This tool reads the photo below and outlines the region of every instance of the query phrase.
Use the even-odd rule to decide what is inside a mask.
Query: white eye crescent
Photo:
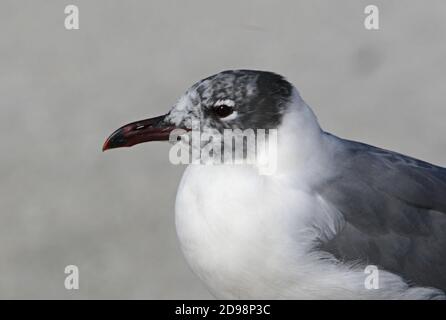
[[[217,106],[225,105],[229,107],[233,107],[235,106],[235,102],[233,100],[229,99],[220,99],[215,102],[214,107],[219,107]]]

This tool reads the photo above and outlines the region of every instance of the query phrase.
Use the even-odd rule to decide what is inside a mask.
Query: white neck
[[[303,185],[307,186],[317,177],[321,177],[328,166],[328,159],[327,155],[330,144],[321,128],[315,115],[309,106],[304,102],[296,91],[295,92],[292,101],[284,115],[281,125],[278,127],[277,178],[283,177],[284,179],[291,180],[295,183],[300,181]]]

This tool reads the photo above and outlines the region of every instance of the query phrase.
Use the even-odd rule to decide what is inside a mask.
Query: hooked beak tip
[[[133,141],[132,137],[127,137],[125,133],[129,130],[125,126],[120,128],[114,132],[107,138],[102,147],[102,151],[104,152],[108,150],[113,149],[132,146],[137,143]]]

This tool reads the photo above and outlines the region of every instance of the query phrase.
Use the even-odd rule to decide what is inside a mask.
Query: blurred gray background
[[[354,1],[275,1],[271,0],[213,1],[170,1],[62,0],[46,1],[2,0],[0,6],[0,298],[160,298],[212,298],[188,268],[177,244],[174,225],[174,203],[176,188],[184,168],[171,165],[168,160],[168,144],[156,143],[102,153],[101,146],[108,134],[127,122],[164,113],[189,86],[198,80],[225,69],[246,68],[270,70],[284,75],[298,87],[303,97],[315,111],[323,127],[334,134],[391,149],[441,165],[446,165],[445,117],[446,113],[446,2],[442,0]],[[381,30],[368,32],[363,25],[364,7],[369,4],[379,5]],[[64,7],[69,4],[79,5],[81,30],[67,31],[64,27]],[[80,272],[80,290],[67,291],[64,287],[64,267],[70,264],[78,265]]]

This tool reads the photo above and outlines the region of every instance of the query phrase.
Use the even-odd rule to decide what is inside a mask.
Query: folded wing
[[[334,178],[320,186],[319,191],[322,197],[342,213],[346,222],[335,237],[321,244],[320,248],[331,253],[340,260],[372,264],[400,275],[410,283],[419,286],[428,286],[446,290],[446,169],[393,152],[352,141],[340,140],[341,147],[332,160],[336,165],[337,174]]]

